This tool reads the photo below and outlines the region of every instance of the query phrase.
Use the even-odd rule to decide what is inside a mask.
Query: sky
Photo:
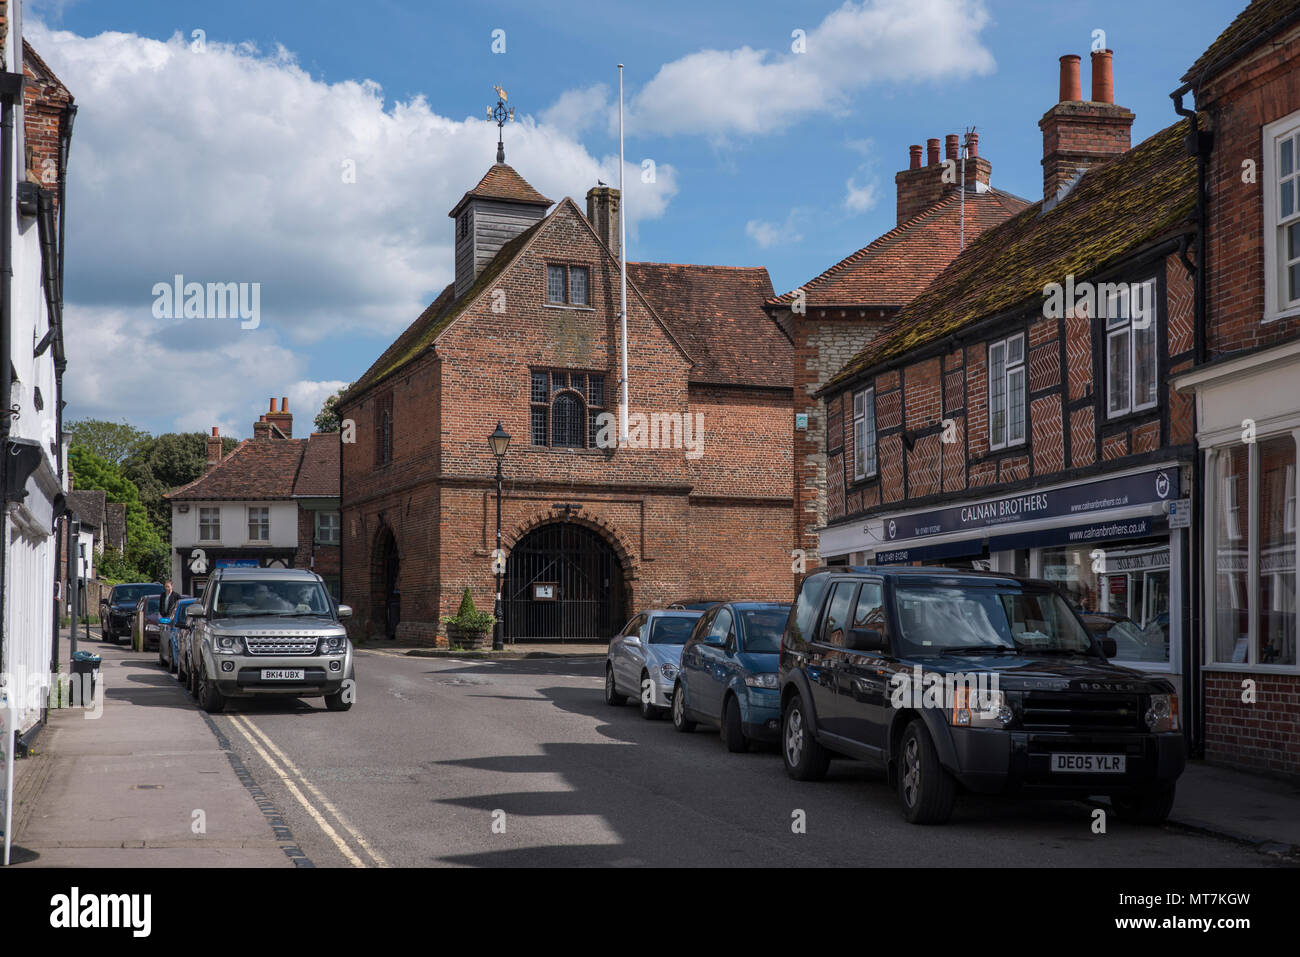
[[[1114,50],[1115,100],[1135,113],[1133,144],[1178,120],[1169,97],[1190,65],[1245,6],[1245,0],[1035,0],[862,0],[858,2],[475,2],[287,0],[26,0],[24,34],[73,94],[78,105],[67,186],[67,417],[124,420],[152,432],[208,430],[245,438],[270,397],[287,396],[301,435],[325,398],[358,377],[453,277],[451,206],[485,174],[495,157],[497,128],[484,117],[499,83],[517,113],[504,132],[507,162],[544,195],[578,201],[597,180],[618,184],[617,63],[624,63],[626,215],[631,260],[766,266],[778,293],[796,287],[896,225],[893,175],[908,165],[908,145],[975,127],[996,187],[1034,200],[1042,196],[1040,116],[1056,102],[1059,56],[1080,54],[1086,96],[1093,44]],[[162,290],[183,283],[240,283],[256,319],[169,316]]]

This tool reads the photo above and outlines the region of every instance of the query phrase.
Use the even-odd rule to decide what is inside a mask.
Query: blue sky
[[[861,3],[429,3],[388,0],[354,3],[28,1],[26,33],[79,99],[69,203],[68,290],[72,369],[69,416],[122,418],[155,431],[220,427],[244,436],[269,395],[290,395],[296,413],[310,415],[337,384],[356,378],[450,277],[451,204],[493,161],[496,132],[480,120],[495,82],[507,88],[521,122],[506,130],[507,160],[548,196],[581,196],[597,176],[615,182],[617,141],[610,121],[619,60],[626,64],[628,167],[652,158],[659,174],[654,186],[628,190],[634,260],[766,265],[779,292],[799,284],[894,225],[894,173],[907,164],[907,146],[976,125],[996,186],[1033,199],[1041,193],[1039,117],[1056,101],[1058,56],[1081,54],[1085,95],[1093,31],[1102,30],[1114,56],[1116,101],[1136,112],[1134,143],[1176,120],[1168,95],[1183,72],[1244,6],[1244,0],[1042,3],[1017,0],[867,0]],[[180,272],[197,281],[261,281],[264,320],[259,328],[154,318],[150,288]],[[185,387],[163,388],[151,369],[193,369]],[[336,188],[338,166],[356,160],[358,183]],[[791,53],[794,29],[807,33],[807,53]],[[205,58],[192,57],[194,30],[203,30]],[[505,30],[505,54],[492,53],[493,30]]]

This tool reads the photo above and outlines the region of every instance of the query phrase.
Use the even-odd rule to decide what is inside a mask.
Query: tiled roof
[[[765,267],[735,267],[628,262],[628,277],[695,361],[689,377],[694,383],[791,387],[793,344],[761,307],[774,290]]]
[[[93,490],[76,490],[68,493],[68,504],[77,515],[84,527],[89,526],[97,529],[102,528],[105,522],[106,500],[106,491]]]
[[[1195,206],[1195,160],[1187,155],[1183,144],[1188,127],[1186,119],[1158,133],[1126,153],[1087,172],[1063,200],[1044,215],[1040,202],[980,236],[923,292],[904,307],[885,330],[829,381],[832,387],[919,346],[929,344],[980,319],[991,317],[1041,297],[1045,284],[1064,281],[1068,273],[1082,279],[1140,249],[1189,229]]]
[[[1182,82],[1194,82],[1199,80],[1203,71],[1221,58],[1229,56],[1272,29],[1281,26],[1289,17],[1294,23],[1296,17],[1300,17],[1300,0],[1253,0],[1198,59],[1182,78]],[[1218,66],[1222,69],[1230,64],[1226,62]]]
[[[494,199],[546,207],[552,206],[552,201],[539,193],[511,167],[503,163],[493,165],[475,187],[464,195],[448,215],[455,216],[462,206],[472,198]]]
[[[170,501],[290,499],[294,493],[295,481],[308,439],[249,439],[242,442],[220,462],[194,481],[166,495]]]
[[[338,497],[340,493],[340,437],[338,433],[312,433],[307,442],[293,490],[294,497]]]
[[[807,307],[841,306],[858,307],[902,305],[916,296],[959,254],[961,242],[961,192],[953,192],[905,223],[904,222],[803,285]],[[1031,205],[1027,200],[992,188],[985,192],[966,191],[965,208],[967,240],[1002,222]],[[790,305],[794,299],[794,290],[769,300],[768,306]]]

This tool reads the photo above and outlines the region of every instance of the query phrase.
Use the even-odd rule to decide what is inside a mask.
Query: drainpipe
[[[63,411],[63,377],[67,365],[65,349],[63,314],[64,292],[64,263],[67,167],[73,125],[77,111],[76,105],[69,103],[60,114],[58,169],[57,289],[59,306],[57,317],[58,325],[54,346],[56,439],[55,444],[57,474],[61,489],[65,479]],[[52,649],[50,668],[51,675],[57,674],[59,662],[61,606],[64,602],[60,599],[54,615]],[[67,525],[65,515],[61,512],[56,518],[54,530],[56,536],[55,553],[55,577],[59,579],[63,538]]]
[[[1192,720],[1189,727],[1189,750],[1194,757],[1203,757],[1205,734],[1203,668],[1205,614],[1204,543],[1205,512],[1204,508],[1205,470],[1203,454],[1198,449],[1193,466],[1193,481],[1196,494],[1192,497],[1191,572],[1190,640],[1186,643],[1187,661],[1183,678],[1183,700],[1191,704]],[[1184,106],[1183,97],[1191,91],[1195,97],[1195,84],[1187,83],[1171,94],[1176,113],[1189,119],[1190,126],[1186,141],[1187,153],[1196,157],[1197,166],[1195,220],[1197,245],[1194,296],[1194,367],[1207,362],[1207,242],[1208,209],[1207,196],[1208,160],[1213,144],[1213,133],[1200,129],[1197,111]]]
[[[24,76],[20,73],[6,72],[0,73],[0,362],[3,366],[0,370],[0,674],[7,670],[7,641],[4,624],[4,611],[6,607],[5,581],[7,577],[8,505],[9,437],[12,431],[13,399],[11,371],[9,365],[12,352],[12,223],[16,180],[13,175],[14,123],[15,104],[22,95]]]

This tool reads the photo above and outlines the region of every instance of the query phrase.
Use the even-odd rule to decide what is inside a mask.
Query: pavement
[[[578,640],[567,642],[508,644],[500,651],[494,651],[489,647],[474,650],[437,648],[422,644],[380,639],[367,641],[357,647],[364,650],[405,654],[413,657],[450,658],[465,660],[482,659],[518,660],[556,658],[605,658],[608,646],[608,641]]]
[[[54,710],[32,756],[16,763],[15,860],[18,866],[189,867],[394,866],[528,864],[882,864],[955,855],[1005,866],[1043,866],[1065,854],[1085,866],[1300,864],[1300,784],[1192,762],[1180,781],[1171,827],[1157,829],[1112,825],[1110,841],[1088,833],[1087,805],[969,798],[946,829],[918,829],[900,822],[893,794],[875,773],[854,762],[836,762],[825,787],[788,782],[776,754],[728,755],[710,733],[676,734],[666,721],[643,721],[634,707],[610,708],[601,699],[599,662],[592,645],[529,646],[486,661],[460,652],[433,661],[376,642],[358,651],[359,704],[349,713],[329,713],[315,700],[239,702],[226,715],[206,716],[152,654],[94,640],[80,645],[103,656],[102,711]],[[819,824],[803,841],[789,841],[790,803]],[[489,829],[509,811],[510,835]],[[549,661],[519,657],[544,651]]]

